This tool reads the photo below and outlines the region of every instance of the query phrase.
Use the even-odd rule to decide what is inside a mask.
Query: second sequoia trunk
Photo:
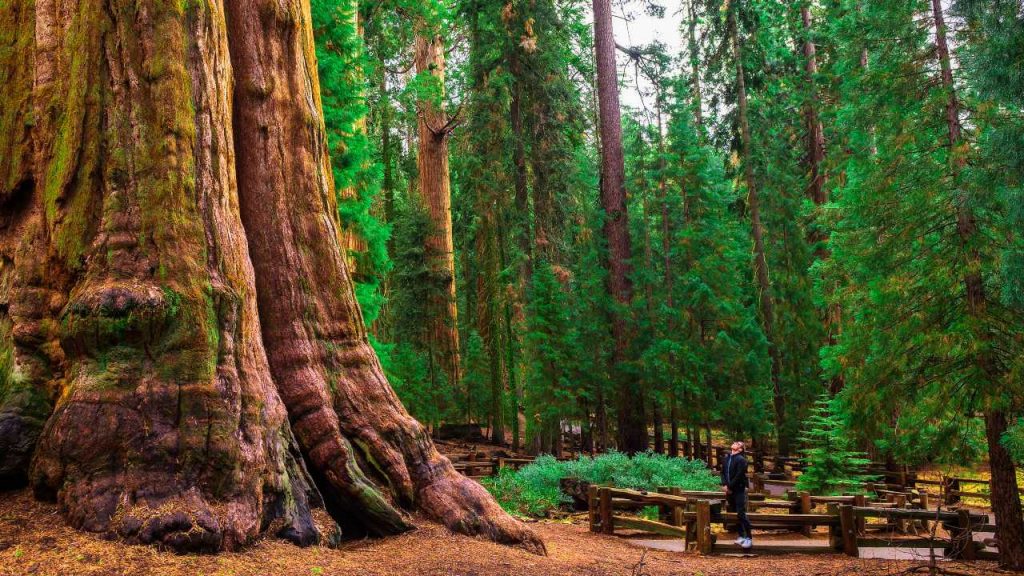
[[[433,356],[439,363],[451,385],[457,386],[461,378],[451,211],[451,196],[448,151],[449,121],[440,98],[444,90],[445,52],[442,38],[431,31],[425,23],[419,22],[415,43],[415,65],[417,73],[431,75],[436,83],[437,98],[426,98],[418,103],[418,150],[417,159],[420,199],[432,226],[425,245],[427,264],[438,287],[430,302],[430,344]]]

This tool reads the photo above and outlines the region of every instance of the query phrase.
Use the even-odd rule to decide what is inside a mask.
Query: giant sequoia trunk
[[[456,384],[461,380],[454,263],[454,248],[452,232],[450,178],[449,170],[448,143],[450,129],[449,120],[440,102],[426,99],[417,103],[419,196],[433,226],[425,247],[428,264],[441,288],[431,303],[430,326],[429,331],[434,357],[438,360],[450,383]],[[431,75],[436,79],[439,89],[443,92],[445,64],[444,44],[440,36],[430,32],[424,23],[419,23],[415,41],[414,60],[417,73]]]
[[[601,202],[604,213],[604,234],[607,244],[608,292],[619,309],[612,311],[612,329],[615,348],[612,354],[614,384],[616,388],[616,412],[618,428],[618,448],[628,453],[640,452],[648,449],[648,436],[639,386],[621,368],[629,349],[630,337],[627,316],[632,297],[631,267],[629,263],[631,249],[626,200],[624,158],[618,88],[618,76],[615,58],[616,45],[614,40],[610,0],[593,0],[598,103],[601,147]]]
[[[457,474],[395,397],[366,338],[340,247],[336,207],[319,104],[308,4],[299,0],[138,4],[123,0],[16,0],[0,10],[0,39],[14,50],[0,52],[7,82],[0,145],[0,433],[0,480],[6,486],[27,481],[39,497],[55,498],[73,526],[132,542],[161,544],[179,550],[231,550],[268,531],[305,545],[319,539],[309,509],[323,501],[348,534],[389,534],[409,528],[405,510],[418,509],[458,531],[544,550],[532,532],[506,515],[479,485]]]

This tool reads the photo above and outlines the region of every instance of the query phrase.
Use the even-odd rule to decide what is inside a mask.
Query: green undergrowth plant
[[[842,417],[840,405],[833,399],[823,396],[818,399],[805,425],[806,429],[801,439],[804,444],[804,461],[807,466],[804,472],[798,478],[796,489],[818,495],[831,495],[863,493],[865,482],[878,480],[864,473],[870,461],[863,453],[855,450],[846,430]]]
[[[682,458],[674,458],[651,452],[641,453],[631,457],[622,453],[612,452],[594,457],[582,456],[576,460],[560,461],[549,455],[539,456],[535,462],[516,471],[505,467],[496,477],[484,479],[482,483],[494,495],[505,510],[520,516],[541,517],[549,515],[572,502],[570,496],[560,491],[561,478],[573,478],[595,484],[642,490],[654,490],[661,486],[679,487],[685,490],[714,490],[718,483],[716,475],[701,462]]]

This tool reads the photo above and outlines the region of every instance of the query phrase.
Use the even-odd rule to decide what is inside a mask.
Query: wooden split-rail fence
[[[757,547],[757,552],[790,553],[840,552],[857,557],[861,548],[881,547],[942,548],[945,556],[967,560],[992,558],[996,553],[984,549],[984,543],[974,542],[973,533],[994,531],[986,516],[963,510],[945,512],[896,506],[893,502],[868,502],[865,496],[817,496],[801,493],[796,500],[771,500],[760,494],[751,494],[748,517],[755,529],[787,529],[808,533],[816,527],[826,527],[829,531],[828,545],[778,544]],[[588,491],[590,531],[612,535],[618,530],[640,531],[684,539],[684,547],[705,554],[743,551],[737,544],[716,542],[712,524],[730,525],[737,523],[737,514],[723,511],[723,494],[715,492],[694,492],[671,488],[656,493],[605,487],[591,486]],[[884,538],[869,535],[879,530],[887,531],[902,530],[910,534],[908,527],[920,528],[929,534],[930,522],[940,522],[951,536],[946,542],[929,538]],[[627,513],[649,506],[658,507],[660,520],[641,519]],[[823,505],[827,512],[817,514],[814,509]],[[760,512],[767,509],[776,509],[775,513]],[[868,519],[883,520],[869,523]]]
[[[928,493],[946,506],[955,506],[961,504],[964,498],[976,499],[982,503],[992,501],[988,488],[991,481],[984,479],[944,475],[937,479],[919,477],[918,472],[907,466],[889,467],[882,463],[871,463],[865,470],[865,474],[879,481],[866,483],[861,488],[867,492],[874,492],[877,488],[892,491],[916,490],[923,494]],[[806,468],[802,458],[793,456],[767,456],[760,452],[754,451],[746,454],[753,466],[752,485],[755,490],[764,490],[766,483],[784,490],[797,486],[796,478]],[[706,446],[688,447],[686,441],[681,441],[687,452],[701,455],[711,468],[720,470],[729,452],[726,446],[712,446],[710,452]],[[1024,498],[1024,486],[1018,490]]]
[[[472,453],[470,454],[453,454],[447,456],[456,470],[470,478],[479,479],[498,475],[501,469],[508,467],[516,470],[526,465],[533,463],[535,459],[531,457],[490,457]]]
[[[943,476],[937,479],[922,478],[913,470],[906,467],[888,469],[882,463],[873,463],[865,470],[868,475],[878,478],[878,482],[865,483],[861,488],[864,492],[875,493],[892,498],[894,503],[898,503],[902,493],[909,502],[924,499],[926,509],[929,502],[935,503],[939,502],[948,507],[961,505],[964,498],[971,498],[981,503],[990,502],[992,496],[988,492],[989,480],[951,476]],[[754,492],[767,492],[781,494],[796,488],[798,474],[804,470],[802,458],[790,456],[777,456],[767,457],[758,451],[748,455],[754,465],[754,472],[751,476],[751,486]],[[448,454],[456,470],[471,478],[479,479],[497,475],[502,468],[518,469],[533,462],[534,457],[491,457],[482,453]],[[719,469],[728,452],[726,447],[714,446],[711,466]],[[1024,486],[1019,491],[1024,498]]]

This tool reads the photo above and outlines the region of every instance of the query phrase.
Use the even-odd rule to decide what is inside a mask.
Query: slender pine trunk
[[[610,0],[593,0],[595,44],[601,141],[601,202],[604,213],[603,231],[608,245],[607,264],[608,272],[607,289],[618,309],[612,311],[612,332],[615,345],[611,370],[615,390],[618,448],[628,454],[645,450],[647,446],[646,421],[638,383],[625,373],[623,367],[630,349],[629,307],[632,301],[633,284],[630,276],[632,269],[629,263],[631,249],[626,200],[624,157],[618,89],[618,74],[615,59],[616,48],[613,31]]]
[[[996,386],[1004,377],[997,368],[990,349],[990,336],[983,326],[990,321],[987,310],[988,306],[982,274],[982,263],[980,253],[976,245],[978,232],[976,217],[972,209],[968,192],[962,189],[960,174],[966,165],[962,144],[962,129],[960,121],[960,105],[955,88],[941,0],[932,0],[936,42],[936,52],[941,72],[941,84],[947,93],[946,116],[953,182],[957,189],[957,229],[966,258],[963,280],[968,313],[980,328],[976,336],[980,346],[975,359],[979,373],[989,380],[989,385]],[[999,543],[999,562],[1004,569],[1024,570],[1024,524],[1014,462],[1002,442],[1002,436],[1007,428],[1007,416],[1002,410],[987,407],[985,419],[991,479],[992,506],[996,522],[996,537]]]

